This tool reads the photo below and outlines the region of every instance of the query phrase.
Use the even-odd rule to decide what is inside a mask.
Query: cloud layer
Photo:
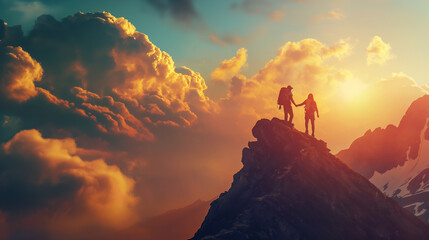
[[[393,57],[391,52],[391,48],[390,44],[386,43],[378,36],[374,36],[370,43],[369,44],[366,50],[367,54],[367,63],[368,65],[375,64],[379,64],[381,65],[385,63],[385,62]]]
[[[200,18],[200,17],[196,10],[194,5],[193,0],[144,0],[147,2],[162,14],[168,14],[176,20],[182,21],[186,23],[190,23],[192,21]]]
[[[219,67],[214,70],[211,74],[211,79],[212,81],[216,81],[225,82],[230,80],[233,76],[237,75],[240,71],[245,65],[247,61],[247,50],[243,48],[242,48],[237,51],[236,56],[228,60],[224,60],[220,65]]]
[[[0,46],[0,98],[4,101],[12,101],[23,102],[38,94],[34,83],[41,80],[43,72],[42,68],[39,63],[32,58],[27,52],[23,51],[21,47],[4,47]]]
[[[95,226],[119,228],[129,226],[136,218],[134,211],[138,199],[133,195],[134,181],[126,176],[115,166],[109,166],[101,159],[90,161],[83,161],[77,153],[78,149],[73,139],[47,139],[42,137],[38,130],[25,130],[18,133],[9,141],[2,146],[0,153],[0,177],[1,181],[0,190],[1,195],[0,210],[8,216],[19,216],[23,219],[44,215],[39,226],[31,227],[45,227],[50,228],[54,231],[78,231],[91,226]],[[24,229],[29,226],[23,226]]]
[[[153,129],[165,125],[188,127],[195,121],[197,113],[211,111],[213,103],[202,93],[206,88],[205,81],[199,74],[187,68],[183,71],[178,71],[171,57],[151,43],[146,35],[135,31],[135,27],[123,18],[115,18],[110,13],[101,12],[84,14],[80,13],[66,18],[60,22],[48,15],[39,17],[33,29],[25,39],[24,49],[32,54],[32,58],[19,47],[14,48],[6,47],[6,51],[19,52],[18,58],[10,57],[11,53],[3,51],[2,58],[11,66],[21,66],[32,70],[17,69],[15,73],[3,72],[2,83],[9,98],[13,97],[20,102],[33,97],[31,101],[7,110],[6,114],[19,116],[34,104],[42,104],[41,108],[60,109],[51,120],[47,115],[46,124],[54,124],[59,127],[73,128],[94,135],[117,134],[139,139],[153,139]],[[38,118],[40,114],[35,111],[30,111],[23,120],[25,126],[32,127],[33,118]],[[72,118],[77,120],[69,123],[73,126],[61,126],[61,120]],[[18,44],[22,39],[9,40],[5,44]],[[44,67],[44,76],[40,66],[33,58],[37,59]],[[39,86],[35,88],[33,82],[40,80]],[[27,93],[17,95],[17,91],[25,91]],[[6,35],[10,32],[12,28],[7,28]],[[28,74],[21,76],[16,74]]]

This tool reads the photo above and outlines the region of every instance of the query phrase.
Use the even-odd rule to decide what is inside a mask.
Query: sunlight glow
[[[338,91],[339,91],[339,94],[343,100],[347,101],[358,100],[356,99],[360,94],[366,87],[366,86],[361,80],[354,78],[346,81],[340,84]]]

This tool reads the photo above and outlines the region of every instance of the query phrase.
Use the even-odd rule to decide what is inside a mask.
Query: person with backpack
[[[285,88],[286,87],[282,87],[279,94],[278,101],[279,108],[280,110],[282,105],[283,106],[285,117],[285,122],[290,125],[293,126],[292,120],[294,116],[293,114],[292,103],[296,106],[297,106],[293,98],[293,94],[292,93],[293,89],[290,85]],[[289,116],[289,120],[288,118]]]
[[[309,120],[311,121],[312,129],[312,135],[314,138],[315,125],[314,120],[315,122],[315,111],[317,114],[318,119],[319,117],[319,115],[317,105],[315,101],[312,93],[311,92],[308,96],[308,97],[303,103],[296,105],[297,107],[300,106],[305,105],[305,124],[306,132],[304,133],[308,134],[308,124]]]

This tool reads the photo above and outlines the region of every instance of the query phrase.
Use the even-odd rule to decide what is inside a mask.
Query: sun
[[[346,81],[340,84],[339,89],[338,87],[339,94],[344,101],[353,101],[358,99],[364,89],[366,88],[366,84],[365,84],[360,80],[356,78],[354,78]]]

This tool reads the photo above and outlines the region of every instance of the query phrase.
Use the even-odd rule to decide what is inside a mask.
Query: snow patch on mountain
[[[413,159],[409,158],[409,150],[407,154],[407,161],[401,166],[396,167],[383,173],[375,172],[370,181],[387,195],[390,197],[395,197],[402,198],[425,192],[429,192],[429,181],[421,181],[415,184],[419,184],[417,189],[409,185],[412,181],[412,180],[429,168],[429,141],[425,139],[425,133],[428,127],[427,126],[429,119],[426,120],[425,128],[421,131],[419,152],[417,158]],[[423,174],[422,179],[426,179],[426,174]]]
[[[423,208],[420,208],[423,206],[424,202],[415,202],[417,203],[410,204],[406,206],[403,207],[406,208],[413,208],[415,213],[415,216],[420,216],[424,214],[427,210]]]

